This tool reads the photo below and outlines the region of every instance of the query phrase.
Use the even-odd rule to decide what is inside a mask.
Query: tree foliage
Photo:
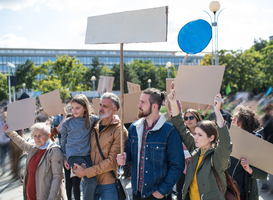
[[[22,88],[22,84],[24,83],[26,84],[26,88],[34,88],[34,83],[39,72],[38,69],[33,62],[28,59],[27,60],[24,64],[19,64],[16,70],[16,74],[15,72],[17,84],[16,89]]]
[[[0,101],[7,99],[8,99],[8,90],[7,79],[7,75],[2,75],[4,74],[0,73]]]
[[[86,90],[90,90],[92,89],[92,85],[91,80],[90,80],[92,76],[95,76],[97,81],[95,81],[95,88],[97,88],[99,80],[99,78],[101,74],[101,70],[103,63],[100,62],[98,57],[94,57],[92,60],[92,67],[89,67],[85,73],[84,72],[83,81],[84,89]]]
[[[273,80],[272,76],[273,72],[273,42],[266,43],[260,39],[259,45],[257,42],[249,49],[243,52],[240,50],[236,51],[230,50],[219,50],[219,64],[226,66],[225,71],[221,88],[221,92],[224,92],[229,82],[233,93],[240,91],[247,91],[256,93],[264,91],[273,85]],[[206,54],[201,62],[201,65],[211,65],[211,54]]]

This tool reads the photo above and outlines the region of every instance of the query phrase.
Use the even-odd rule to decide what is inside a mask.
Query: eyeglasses
[[[188,119],[193,120],[194,118],[194,116],[190,116],[190,117],[185,116],[184,119],[186,122]]]

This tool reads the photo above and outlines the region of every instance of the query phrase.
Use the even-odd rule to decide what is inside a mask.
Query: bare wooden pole
[[[120,46],[120,86],[121,100],[120,98],[121,106],[120,105],[121,113],[121,126],[120,139],[121,153],[123,156],[124,150],[123,136],[124,132],[124,83],[123,66],[123,43],[121,43]]]
[[[187,58],[188,54],[189,53],[187,53],[183,61],[182,65],[184,65],[185,62]]]

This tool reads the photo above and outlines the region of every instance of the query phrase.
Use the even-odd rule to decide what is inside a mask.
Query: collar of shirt
[[[47,142],[40,148],[37,146],[36,147],[42,150],[47,148],[50,142],[50,140]]]
[[[154,121],[150,127],[148,127],[148,124],[145,118],[144,122],[144,126],[147,130],[151,130],[155,125],[158,121],[160,117],[155,121]]]

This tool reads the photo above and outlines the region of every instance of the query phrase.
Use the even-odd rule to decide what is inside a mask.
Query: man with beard
[[[164,116],[159,113],[160,108],[165,98],[165,94],[154,88],[148,88],[142,94],[138,105],[139,111],[138,116],[140,119],[132,124],[128,130],[129,134],[126,146],[126,153],[117,156],[117,161],[119,165],[124,165],[131,162],[132,166],[131,178],[133,194],[133,200],[140,200],[145,198],[145,200],[163,199],[170,200],[172,199],[171,193],[173,187],[180,177],[183,172],[185,166],[185,162],[182,144],[178,131],[168,122],[167,123]]]
[[[89,178],[96,176],[97,184],[94,197],[94,200],[98,200],[100,197],[104,200],[118,200],[118,195],[114,177],[111,173],[112,170],[117,174],[118,165],[116,161],[117,154],[119,154],[120,150],[121,142],[126,143],[128,132],[124,127],[124,131],[123,135],[124,141],[120,141],[121,126],[120,122],[113,122],[113,116],[118,110],[120,106],[120,101],[117,95],[110,93],[105,93],[101,96],[100,103],[99,112],[99,116],[100,120],[95,124],[91,131],[90,139],[91,149],[91,154],[90,154],[93,166],[85,169],[81,166],[75,164],[73,171],[79,178],[86,176]],[[98,139],[99,144],[105,159],[103,159],[100,153],[96,140],[96,134]]]

